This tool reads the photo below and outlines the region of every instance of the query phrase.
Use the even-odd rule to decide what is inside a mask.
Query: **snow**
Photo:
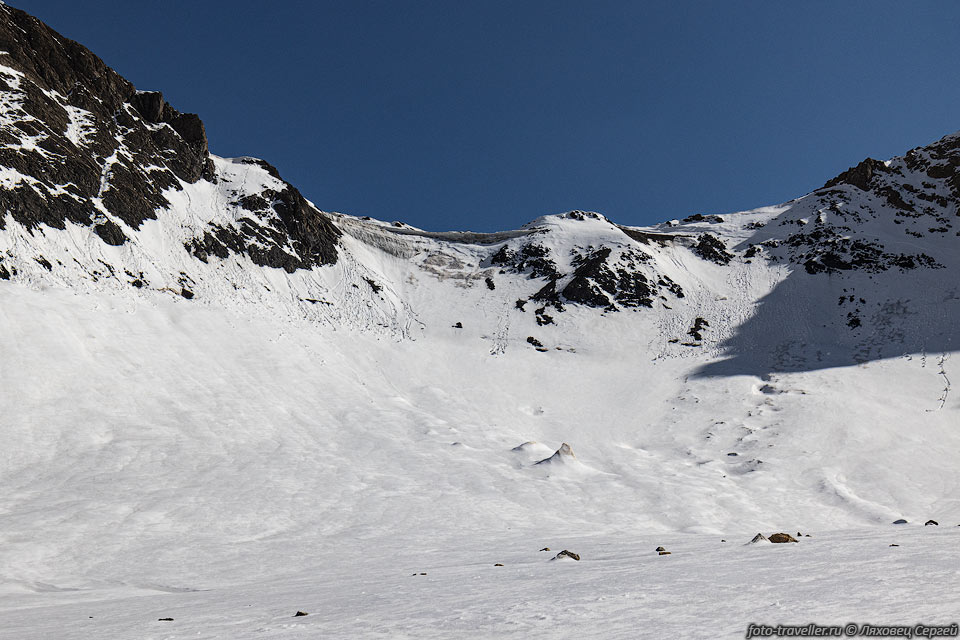
[[[87,111],[67,104],[65,107],[69,118],[66,134],[67,138],[77,146],[85,146],[95,129],[93,125],[93,116]]]
[[[0,637],[315,637],[450,637],[467,632],[485,636],[548,637],[735,637],[751,622],[944,621],[957,610],[960,568],[951,550],[958,536],[956,397],[937,408],[943,384],[935,363],[907,356],[851,367],[760,377],[699,378],[690,374],[709,356],[652,358],[647,349],[622,350],[639,315],[592,318],[605,324],[575,353],[522,348],[523,329],[499,356],[491,356],[485,334],[498,319],[496,310],[465,316],[465,331],[441,329],[433,322],[414,339],[386,339],[378,332],[171,298],[35,288],[5,283],[0,288],[0,401],[4,408]],[[812,532],[797,545],[742,546],[758,531]],[[576,452],[575,464],[537,465],[565,442]],[[543,546],[580,552],[582,562],[549,563]],[[891,527],[900,516],[919,524],[932,516],[942,527]],[[442,314],[450,298],[436,300],[432,315]],[[661,544],[673,553],[662,558],[651,551]]]
[[[947,532],[897,532],[896,536],[825,534],[792,548],[750,548],[703,539],[666,544],[673,549],[672,556],[658,557],[651,546],[663,540],[634,540],[629,543],[580,545],[582,562],[552,563],[518,539],[508,540],[517,550],[501,554],[475,548],[427,553],[415,558],[386,561],[383,574],[329,575],[322,566],[308,566],[281,580],[220,590],[176,592],[130,598],[110,606],[105,602],[69,603],[57,608],[23,609],[5,620],[9,632],[69,638],[98,637],[233,637],[451,637],[464,634],[476,636],[545,637],[742,637],[747,626],[735,620],[737,612],[756,622],[805,623],[812,617],[842,623],[875,603],[872,591],[855,588],[874,581],[890,592],[892,608],[879,609],[871,621],[948,621],[933,604],[955,581],[948,570],[935,567],[933,560],[949,560]],[[823,598],[823,582],[845,587]],[[902,570],[911,565],[929,570],[925,575]],[[293,618],[295,610],[307,611],[310,616]],[[898,549],[886,546],[893,539],[903,544]],[[758,582],[743,580],[746,569]],[[158,623],[160,617],[173,617],[173,623]],[[503,561],[504,567],[493,567],[494,560]],[[705,563],[711,571],[697,571]],[[803,572],[790,571],[802,564]]]

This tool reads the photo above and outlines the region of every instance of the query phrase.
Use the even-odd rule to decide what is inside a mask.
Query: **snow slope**
[[[928,620],[956,610],[949,587],[960,575],[949,545],[960,517],[955,466],[956,401],[940,410],[938,366],[917,356],[836,369],[767,377],[687,378],[695,359],[625,354],[614,345],[586,353],[519,349],[491,357],[485,340],[445,336],[398,341],[355,330],[326,331],[310,321],[255,317],[170,299],[152,303],[112,296],[10,285],[0,288],[3,362],[0,372],[4,417],[2,536],[3,637],[258,637],[261,630],[346,637],[393,635],[450,637],[458,631],[550,637],[628,635],[734,636],[752,619],[847,622],[869,599],[893,621]],[[809,531],[795,549],[739,550],[758,531]],[[780,574],[825,576],[783,596],[770,588]],[[572,444],[578,464],[536,465],[564,441]],[[707,575],[710,609],[684,595],[693,576]],[[555,568],[543,546],[577,550],[582,562]],[[923,561],[882,560],[891,542],[900,542]],[[397,583],[428,571],[423,594]],[[840,561],[866,567],[852,576],[829,566]],[[156,617],[188,621],[185,627],[156,627]],[[298,607],[321,617],[286,621]],[[682,563],[670,571],[647,566],[659,560]],[[654,598],[656,617],[632,598]],[[651,550],[662,543],[676,555],[659,559]],[[889,523],[902,516],[914,524],[896,528]],[[793,601],[819,603],[812,614]],[[908,595],[887,585],[911,583]],[[933,516],[941,527],[916,526]],[[718,549],[722,537],[736,550]]]

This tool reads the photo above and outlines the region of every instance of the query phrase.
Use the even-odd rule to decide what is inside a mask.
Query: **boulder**
[[[931,519],[925,522],[925,526],[938,526],[938,522],[934,520]]]
[[[752,544],[763,542],[769,542],[769,541],[762,533],[758,533],[750,542]]]
[[[769,541],[773,543],[787,543],[792,542],[794,543],[799,542],[794,537],[786,533],[776,533],[769,536]]]
[[[553,559],[556,560],[566,557],[570,558],[579,562],[580,558],[579,554],[573,552],[568,550],[563,550],[557,554]]]

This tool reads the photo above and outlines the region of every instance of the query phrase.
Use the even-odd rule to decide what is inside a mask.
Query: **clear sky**
[[[26,10],[92,50],[141,89],[160,90],[178,110],[199,113],[206,125],[212,152],[224,156],[250,155],[265,158],[322,209],[405,222],[432,230],[492,230],[514,228],[538,216],[573,209],[597,210],[619,223],[643,225],[700,212],[726,212],[780,202],[808,192],[867,156],[887,158],[960,129],[960,2],[871,0],[591,2],[499,0],[420,2],[402,0],[250,1],[11,0],[8,4]]]

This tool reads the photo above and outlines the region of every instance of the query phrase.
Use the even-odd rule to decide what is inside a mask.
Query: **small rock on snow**
[[[798,542],[794,537],[788,534],[784,533],[776,533],[769,536],[769,541],[773,543],[787,543],[791,542],[795,543]]]

